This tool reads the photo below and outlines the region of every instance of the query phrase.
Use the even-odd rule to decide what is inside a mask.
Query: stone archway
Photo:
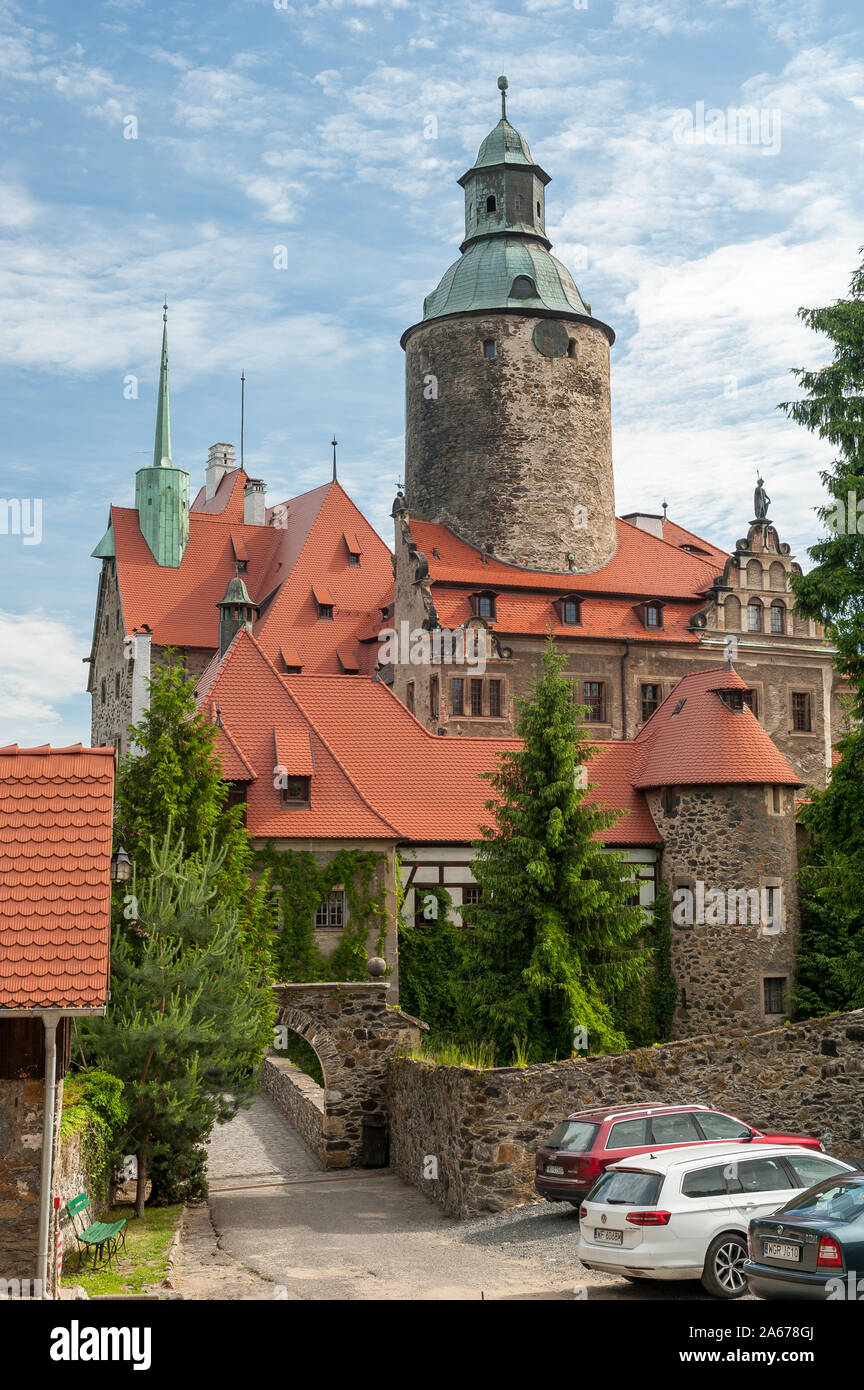
[[[387,1086],[390,1060],[397,1046],[410,1047],[418,1042],[427,1025],[388,1005],[385,998],[390,987],[386,980],[364,983],[279,984],[274,987],[278,1003],[277,1025],[283,1025],[304,1038],[320,1058],[325,1083],[323,1098],[314,1082],[302,1083],[305,1099],[286,1092],[286,1085],[296,1090],[296,1083],[285,1074],[296,1069],[283,1067],[277,1082],[275,1060],[265,1061],[264,1088],[298,1128],[329,1169],[359,1165],[362,1157],[364,1119],[388,1119]],[[321,1111],[320,1135],[315,1133],[316,1115],[310,1116],[310,1106]],[[297,1122],[302,1100],[302,1123]]]

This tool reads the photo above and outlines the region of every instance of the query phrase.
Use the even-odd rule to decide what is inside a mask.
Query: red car
[[[734,1141],[757,1144],[788,1144],[823,1151],[819,1139],[787,1134],[763,1133],[733,1117],[703,1105],[662,1106],[649,1104],[628,1104],[574,1112],[561,1122],[538,1149],[535,1158],[535,1190],[549,1201],[566,1201],[577,1207],[606,1167],[635,1155],[676,1147]]]

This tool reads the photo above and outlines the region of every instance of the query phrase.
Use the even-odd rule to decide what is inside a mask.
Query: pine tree
[[[248,963],[240,943],[237,915],[217,887],[226,851],[215,849],[212,840],[193,858],[186,857],[184,842],[169,828],[163,843],[151,854],[150,873],[132,883],[138,910],[134,922],[115,929],[112,945],[112,995],[105,1018],[88,1019],[80,1030],[87,1061],[122,1079],[129,1115],[124,1149],[138,1157],[137,1213],[143,1215],[146,1185],[155,1162],[190,1176],[200,1171],[203,1146],[215,1122],[230,1119],[254,1091],[260,1054],[260,995],[268,986],[250,987]]]
[[[542,673],[532,697],[520,703],[515,732],[525,741],[522,750],[502,753],[498,770],[488,775],[498,796],[487,803],[496,824],[483,827],[472,869],[482,889],[481,903],[471,908],[466,943],[468,965],[465,998],[475,1037],[494,1042],[503,1057],[514,1047],[514,1039],[526,1040],[529,1053],[536,1061],[571,1055],[579,1030],[586,1030],[588,1050],[593,1053],[626,1048],[626,1039],[614,1016],[615,996],[637,985],[647,966],[647,953],[638,940],[644,930],[640,908],[629,904],[634,889],[621,856],[604,850],[594,835],[615,823],[621,813],[586,802],[588,786],[581,786],[578,772],[595,754],[581,721],[586,712],[574,706],[572,684],[561,675],[566,658],[557,652],[551,635],[543,657]]]
[[[837,644],[839,669],[850,676],[859,716],[864,715],[864,465],[864,263],[851,278],[850,297],[825,308],[799,310],[799,317],[812,329],[827,336],[833,343],[833,360],[818,370],[795,369],[794,374],[805,395],[798,401],[781,403],[781,407],[791,418],[840,450],[831,468],[820,473],[831,499],[816,510],[830,534],[808,550],[816,565],[805,575],[791,577],[797,612],[825,624],[828,636]],[[858,503],[862,512],[859,532]]]

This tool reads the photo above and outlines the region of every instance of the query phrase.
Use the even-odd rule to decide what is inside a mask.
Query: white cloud
[[[0,746],[16,742],[21,746],[37,746],[44,743],[64,744],[67,740],[88,742],[89,722],[86,718],[81,694],[86,684],[86,668],[81,657],[89,649],[89,641],[69,625],[40,611],[18,615],[0,610],[0,649],[4,653],[0,674]],[[71,700],[77,704],[77,714],[64,708]]]

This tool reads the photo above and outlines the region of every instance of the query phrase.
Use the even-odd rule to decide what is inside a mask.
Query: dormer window
[[[310,800],[311,776],[302,776],[289,775],[285,777],[285,784],[281,789],[281,805],[294,807],[309,806]]]
[[[510,298],[524,299],[537,297],[537,292],[535,284],[532,278],[526,275],[518,275],[514,280],[511,287],[510,294]]]
[[[472,607],[474,615],[488,621],[494,621],[496,617],[496,601],[497,595],[491,591],[481,591],[471,596]]]
[[[320,584],[313,584],[312,591],[316,607],[318,619],[330,621],[334,620],[334,610],[335,606],[333,597],[328,588]]]
[[[317,603],[317,615],[319,620],[325,620],[332,621],[334,617],[334,604]]]
[[[489,195],[486,200],[486,213],[489,214],[495,213],[496,209],[496,199],[494,195]]]
[[[570,595],[565,595],[558,599],[556,604],[562,625],[571,626],[581,626],[581,598]]]
[[[349,565],[353,567],[359,567],[361,562],[362,548],[356,533],[345,531],[343,536],[348,556]]]

